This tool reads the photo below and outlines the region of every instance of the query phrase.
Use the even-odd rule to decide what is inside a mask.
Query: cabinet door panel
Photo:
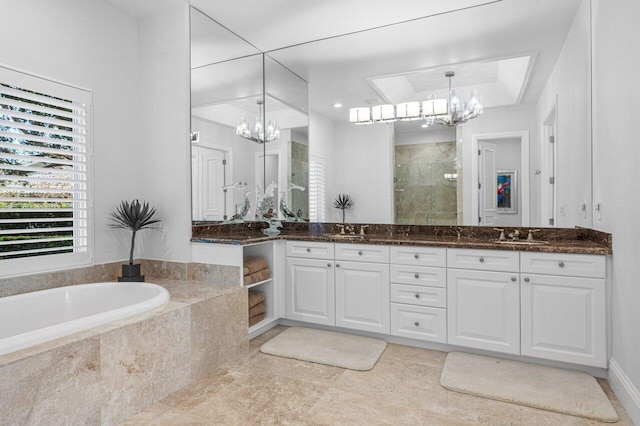
[[[391,334],[393,335],[434,342],[446,343],[447,338],[446,333],[446,309],[407,305],[396,303],[391,303]]]
[[[384,245],[364,244],[348,244],[335,244],[335,259],[343,261],[356,261],[382,263],[389,263],[389,247]]]
[[[456,345],[513,354],[520,354],[520,297],[519,278],[518,274],[508,273],[449,269],[447,283],[448,343]]]
[[[389,334],[389,264],[383,264],[353,262],[337,262],[335,270],[336,280],[336,326]]]
[[[449,268],[478,270],[504,272],[513,272],[518,273],[520,266],[519,262],[520,258],[519,252],[515,251],[499,250],[452,249],[447,249],[447,264]]]
[[[335,325],[335,311],[334,298],[335,294],[334,281],[334,269],[333,262],[324,260],[287,258],[287,318],[319,324],[330,325]]]
[[[522,291],[522,355],[606,368],[607,364],[606,348],[605,279],[576,278],[523,274]]]

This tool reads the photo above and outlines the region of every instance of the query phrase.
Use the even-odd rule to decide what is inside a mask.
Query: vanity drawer
[[[449,268],[509,272],[519,272],[519,252],[515,251],[495,250],[454,249],[447,249],[447,263]]]
[[[417,306],[408,305],[395,303],[391,303],[391,335],[435,342],[446,343],[447,338],[446,327],[446,309]]]
[[[389,263],[389,247],[382,245],[360,244],[351,244],[337,243],[335,246],[335,260],[356,261],[361,261],[379,263]]]
[[[308,258],[321,259],[327,259],[334,260],[334,243],[300,241],[287,241],[286,248],[287,246],[287,256],[290,257]]]
[[[392,246],[390,249],[390,262],[397,264],[422,266],[441,267],[446,267],[446,249],[444,248],[423,247],[413,246]]]
[[[521,272],[526,273],[581,277],[596,278],[605,278],[606,274],[606,256],[601,255],[568,254],[558,253],[521,252]]]
[[[446,288],[438,287],[431,287],[410,285],[398,284],[391,284],[391,293],[390,298],[391,302],[433,307],[442,308],[446,308]]]
[[[392,264],[390,270],[390,280],[392,283],[440,287],[446,287],[446,268],[436,268],[407,265],[402,265]]]

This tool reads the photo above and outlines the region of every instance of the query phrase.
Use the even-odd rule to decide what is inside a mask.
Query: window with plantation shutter
[[[91,259],[89,227],[89,126],[90,92],[9,69],[0,67],[0,276],[87,264]]]
[[[324,158],[311,155],[309,157],[309,200],[310,222],[325,222],[325,162]]]

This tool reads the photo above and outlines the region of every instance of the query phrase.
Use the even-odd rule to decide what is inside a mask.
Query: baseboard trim
[[[618,399],[624,407],[629,416],[636,425],[640,425],[640,391],[635,386],[614,358],[610,358],[609,363],[609,369],[608,380],[612,388]]]

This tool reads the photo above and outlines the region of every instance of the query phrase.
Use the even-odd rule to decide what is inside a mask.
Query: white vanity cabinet
[[[326,325],[335,325],[335,297],[333,249],[333,243],[308,243],[304,244],[288,241],[287,246],[287,254],[286,301],[286,315],[288,319]],[[321,258],[312,258],[316,254]],[[300,257],[289,256],[293,254]]]
[[[521,297],[522,355],[592,366],[596,367],[607,368],[606,331],[605,256],[551,253],[522,252],[521,257],[522,266],[521,275]]]
[[[405,246],[393,246],[390,252],[391,267],[390,271],[391,309],[391,335],[435,342],[446,343],[447,337],[447,326],[446,303],[447,298],[446,281],[446,249],[440,248]]]
[[[448,268],[447,273],[447,283],[448,343],[456,345],[512,354],[520,354],[520,295],[519,252],[485,250],[449,249],[447,253]]]
[[[336,243],[335,248],[335,286],[336,326],[354,329],[389,334],[389,247],[381,245],[353,244],[344,244]]]

